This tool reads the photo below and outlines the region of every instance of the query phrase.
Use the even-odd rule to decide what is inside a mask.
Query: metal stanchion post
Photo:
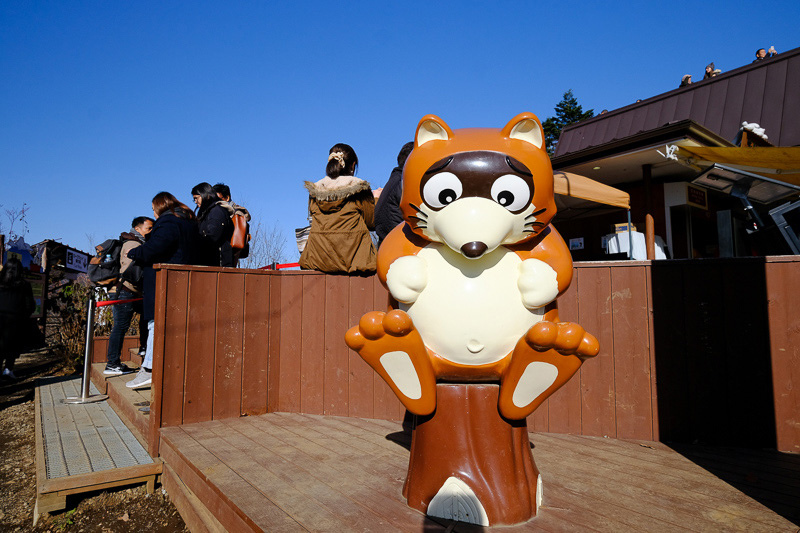
[[[105,400],[109,397],[106,395],[90,395],[90,372],[93,349],[94,323],[95,313],[95,304],[96,298],[94,290],[92,288],[87,304],[87,314],[86,339],[84,369],[82,383],[82,393],[81,397],[69,397],[62,400],[63,403],[72,404],[79,404],[90,403]]]

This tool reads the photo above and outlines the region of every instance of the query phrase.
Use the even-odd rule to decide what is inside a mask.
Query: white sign
[[[81,272],[86,272],[88,264],[88,256],[79,252],[75,252],[68,249],[66,253],[66,266],[67,268]]]
[[[584,249],[584,239],[585,238],[582,237],[578,238],[573,238],[569,240],[569,249],[572,250],[580,250]]]

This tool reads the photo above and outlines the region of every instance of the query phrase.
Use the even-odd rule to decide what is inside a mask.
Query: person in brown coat
[[[302,269],[311,269],[331,273],[373,273],[376,269],[376,252],[369,231],[374,228],[374,215],[375,199],[368,182],[355,177],[358,161],[356,154],[349,145],[341,143],[330,148],[325,177],[317,182],[304,182],[309,194],[309,212],[311,220],[311,228],[306,246],[300,257],[299,264]]]

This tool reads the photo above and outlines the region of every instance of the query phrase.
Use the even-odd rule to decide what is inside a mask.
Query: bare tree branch
[[[255,225],[250,228],[251,236],[249,253],[248,257],[240,261],[239,266],[243,268],[257,268],[275,263],[281,263],[286,261],[287,257],[287,239],[281,230],[276,221],[274,221],[269,225],[265,225],[259,220]]]
[[[28,226],[26,218],[29,207],[25,202],[21,208],[4,209],[5,214],[9,224],[7,231],[8,238],[7,242],[13,241],[20,237],[24,237],[28,232]],[[1,220],[0,220],[0,234],[7,233]],[[21,225],[21,229],[18,233],[15,229],[15,224],[19,229]]]

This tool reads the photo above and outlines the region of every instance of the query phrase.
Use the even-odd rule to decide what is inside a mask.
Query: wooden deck
[[[279,413],[211,421],[161,429],[161,452],[165,463],[164,482],[185,520],[194,530],[265,531],[486,531],[483,527],[426,518],[408,507],[400,494],[407,469],[409,436],[398,423],[379,420]],[[594,437],[533,433],[534,455],[544,481],[544,501],[537,517],[523,525],[499,529],[507,532],[528,531],[796,531],[800,513],[800,457],[776,452],[707,449],[689,446],[676,451],[660,443],[617,440]]]

